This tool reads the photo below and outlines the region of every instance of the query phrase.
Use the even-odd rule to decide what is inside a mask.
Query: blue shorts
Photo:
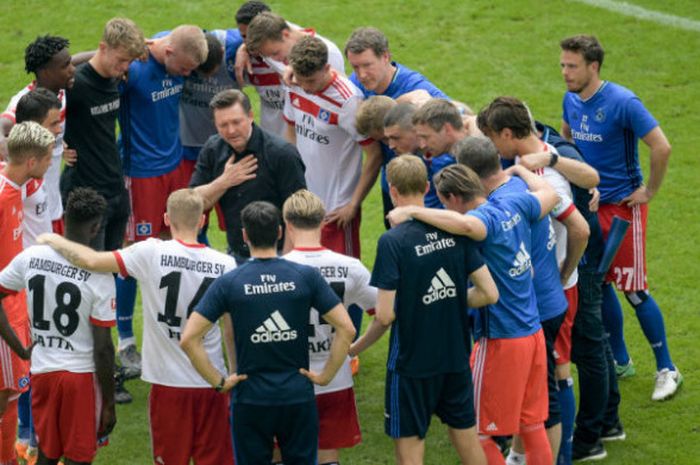
[[[422,378],[414,378],[401,375],[388,369],[385,390],[385,433],[393,438],[410,437],[417,436],[422,439],[426,436],[432,415],[436,414],[442,422],[455,429],[467,429],[475,426],[475,416],[473,394],[472,373],[468,371],[457,373],[448,373]]]

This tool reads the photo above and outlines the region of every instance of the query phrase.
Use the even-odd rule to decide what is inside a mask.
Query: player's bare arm
[[[292,145],[296,146],[296,139],[295,124],[293,123],[289,124],[288,122],[285,132],[285,140],[288,142]]]
[[[384,324],[377,315],[375,308],[375,315],[365,333],[356,340],[351,346],[349,352],[349,356],[355,356],[366,350],[382,337],[386,331],[390,328],[390,324]],[[385,316],[388,317],[394,318],[393,302],[395,295],[395,291],[378,290],[378,302],[382,293],[381,298],[387,301],[382,304],[385,312],[388,306],[390,314]],[[391,303],[389,306],[389,299]]]
[[[499,293],[496,285],[486,265],[483,265],[469,275],[469,279],[473,283],[472,287],[468,289],[467,300],[467,305],[472,308],[477,308],[496,303],[499,297]]]
[[[205,210],[211,209],[230,187],[234,187],[243,183],[256,177],[257,165],[257,159],[253,154],[249,154],[236,162],[234,156],[230,157],[225,166],[221,175],[208,184],[198,186],[194,189],[203,197]]]
[[[396,318],[394,304],[395,302],[396,290],[377,289],[377,304],[375,308],[375,319],[379,321],[379,323],[385,326],[390,326]]]
[[[358,183],[354,191],[350,202],[328,213],[326,217],[326,221],[331,222],[337,222],[338,226],[342,228],[350,224],[360,210],[363,201],[369,193],[377,178],[381,168],[382,160],[381,146],[377,141],[373,141],[370,145],[363,147],[366,157]]]
[[[583,189],[591,189],[597,187],[600,181],[598,173],[593,167],[584,162],[556,155],[548,151],[524,155],[520,158],[519,163],[527,168],[531,171],[550,166],[561,174],[571,183]],[[553,157],[557,157],[552,166]]]
[[[345,307],[341,304],[340,303],[321,317],[334,328],[335,334],[330,348],[329,357],[322,372],[318,374],[304,368],[300,368],[300,373],[307,377],[314,383],[323,386],[327,385],[335,376],[338,371],[345,361],[349,349],[356,332]]]
[[[475,217],[468,215],[464,215],[454,211],[428,208],[413,206],[396,207],[386,216],[392,225],[396,225],[411,219],[415,219],[431,225],[450,233],[469,237],[474,240],[480,241],[485,239],[487,235],[487,230],[485,224],[480,220]]]
[[[4,309],[2,305],[2,299],[7,295],[0,293],[0,336],[17,355],[24,360],[30,360],[34,343],[25,348],[12,328],[8,320]]]
[[[516,175],[526,182],[530,191],[538,200],[540,204],[541,210],[540,219],[545,216],[557,205],[560,199],[556,192],[551,187],[542,177],[533,173],[521,165],[514,165],[506,170],[506,174],[511,175]]]
[[[113,429],[117,421],[116,417],[114,397],[115,386],[114,379],[114,358],[115,350],[112,341],[110,328],[92,325],[92,330],[94,345],[94,358],[96,371],[95,373],[102,397],[102,408],[99,419],[98,438],[108,435]]]
[[[232,373],[228,377],[224,377],[212,364],[203,345],[203,338],[213,325],[209,320],[194,310],[188,319],[180,341],[180,346],[187,354],[193,366],[197,371],[212,387],[216,388],[221,392],[227,392],[241,381],[247,379],[247,375],[243,374]]]
[[[570,126],[564,121],[562,121],[561,130],[561,134],[564,138],[570,142],[573,142],[573,140]]]
[[[666,173],[671,152],[671,145],[659,125],[642,138],[650,150],[650,171],[647,185],[642,185],[622,201],[631,207],[640,204],[648,203],[659,190]]]
[[[565,284],[571,275],[577,267],[586,248],[590,234],[590,228],[588,223],[577,209],[574,210],[563,222],[567,232],[567,239],[566,256],[560,268],[561,283]]]
[[[246,44],[242,43],[238,48],[236,52],[234,69],[235,69],[236,80],[238,81],[239,87],[243,88],[246,84],[245,73],[252,74],[252,64],[250,60],[250,56],[247,50]]]
[[[116,273],[120,271],[118,263],[116,258],[112,252],[98,252],[89,247],[69,240],[55,233],[46,233],[41,235],[37,238],[37,242],[41,244],[46,244],[50,246],[75,266],[91,271],[98,272],[109,272]]]
[[[225,314],[221,320],[222,326],[222,333],[224,344],[225,353],[227,361],[228,374],[234,374],[237,370],[237,363],[234,340],[235,335],[231,318],[229,314]]]

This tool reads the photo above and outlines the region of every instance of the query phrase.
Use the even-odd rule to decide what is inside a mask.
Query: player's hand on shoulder
[[[77,151],[73,149],[70,149],[64,142],[63,147],[62,157],[65,165],[72,167],[76,164],[78,156],[77,155]]]
[[[636,205],[645,204],[649,202],[652,199],[653,195],[646,186],[643,185],[638,188],[631,194],[627,197],[622,200],[622,203],[627,205],[628,207],[632,207]]]
[[[244,73],[252,74],[252,65],[248,51],[245,42],[237,50],[236,52],[234,68],[237,82],[238,80],[239,87],[244,87],[245,81]]]
[[[548,152],[538,152],[536,153],[532,153],[525,156],[520,157],[519,164],[532,171],[543,168],[549,165],[551,157],[551,154]]]
[[[387,215],[387,219],[392,227],[394,227],[402,223],[412,219],[411,214],[412,210],[410,206],[406,206],[402,207],[397,207],[391,210]]]
[[[229,391],[234,387],[240,382],[245,380],[249,377],[245,374],[241,374],[233,373],[226,378],[224,385],[220,392],[225,393]]]
[[[63,237],[55,233],[41,233],[37,238],[37,243],[40,244],[45,244],[51,246],[55,244],[57,239]]]
[[[322,386],[328,385],[333,378],[328,378],[323,376],[323,374],[319,374],[313,371],[302,368],[299,369],[300,373],[308,378],[312,382],[317,385]]]

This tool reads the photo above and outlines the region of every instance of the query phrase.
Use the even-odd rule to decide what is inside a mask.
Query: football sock
[[[557,381],[559,386],[558,396],[562,414],[562,438],[557,461],[557,465],[571,465],[572,461],[572,455],[573,432],[576,410],[576,402],[573,387],[574,382],[572,378]]]
[[[18,440],[27,444],[29,444],[30,434],[31,403],[30,391],[26,391],[19,396],[18,403]]]
[[[657,371],[667,368],[670,370],[675,370],[674,366],[671,359],[667,344],[664,321],[660,308],[652,296],[646,291],[625,293],[625,295],[628,301],[634,308],[641,327],[654,353],[656,359]]]
[[[521,426],[519,434],[524,445],[526,453],[526,461],[527,465],[551,465],[553,461],[552,453],[544,425],[540,423],[536,425]]]
[[[505,461],[503,456],[499,447],[493,439],[489,437],[479,438],[483,449],[486,456],[488,465],[505,465]]]
[[[356,331],[355,340],[359,338],[361,332],[363,316],[364,310],[355,304],[351,304],[348,308],[348,313],[354,326]]]
[[[18,415],[17,400],[8,402],[7,409],[2,417],[2,421],[0,424],[0,463],[12,463],[16,458],[15,444],[16,438]]]
[[[522,465],[526,463],[526,457],[524,453],[520,453],[511,448],[507,457],[505,461],[507,465]]]
[[[119,275],[116,279],[117,327],[120,341],[125,339],[134,337],[132,323],[136,297],[137,289],[137,285],[136,280],[130,277],[123,278]],[[121,343],[119,349],[123,348]]]
[[[605,329],[609,336],[609,340],[615,361],[619,365],[625,365],[629,363],[630,359],[624,339],[623,328],[623,317],[622,308],[614,288],[611,283],[605,283],[603,287],[602,314]]]

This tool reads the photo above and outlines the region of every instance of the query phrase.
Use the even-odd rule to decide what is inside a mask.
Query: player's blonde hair
[[[444,168],[433,177],[433,181],[437,192],[442,196],[446,197],[450,194],[457,196],[467,203],[477,197],[481,197],[485,196],[483,186],[478,176],[473,170],[466,166],[459,164],[453,164]]]
[[[47,129],[35,122],[31,121],[25,121],[14,126],[10,132],[7,141],[8,158],[10,163],[17,164],[22,163],[30,158],[43,158],[49,155],[56,143],[54,135]]]
[[[378,133],[383,135],[384,125],[384,118],[391,109],[398,104],[391,97],[383,96],[373,96],[361,103],[356,114],[355,121],[355,125],[358,133],[365,136],[369,136]]]
[[[422,195],[426,192],[427,176],[427,170],[424,163],[420,157],[412,154],[404,154],[391,160],[387,166],[386,171],[387,180],[390,185],[396,188],[399,194],[403,196],[418,195]]]
[[[176,229],[180,229],[191,230],[197,228],[203,212],[203,200],[200,194],[190,188],[178,189],[169,195],[167,202],[167,212],[171,225]]]
[[[181,25],[172,30],[169,36],[169,40],[171,45],[175,50],[184,54],[190,57],[199,64],[203,63],[207,59],[208,47],[206,38],[202,29],[197,26],[191,25]]]
[[[283,205],[283,216],[284,220],[290,223],[295,227],[300,229],[311,230],[319,228],[325,216],[325,209],[323,203],[319,197],[308,190],[304,189],[300,189],[287,198]]]
[[[117,17],[111,19],[106,23],[103,34],[102,41],[109,47],[113,49],[120,48],[124,49],[133,59],[137,58],[144,54],[145,50],[145,43],[144,36],[141,30],[131,19]]]

